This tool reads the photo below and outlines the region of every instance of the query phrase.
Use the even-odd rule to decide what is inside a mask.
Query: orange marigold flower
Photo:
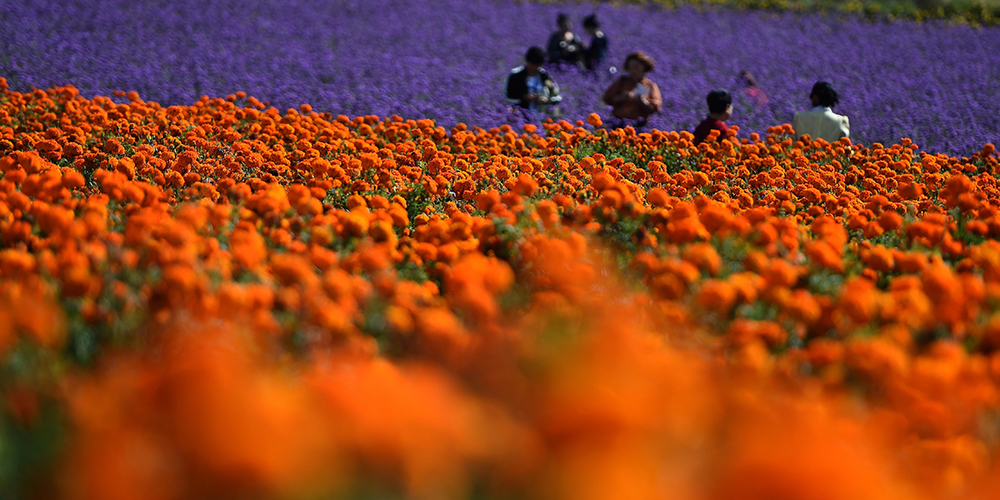
[[[844,264],[843,259],[839,252],[828,242],[824,241],[815,241],[811,242],[806,245],[806,253],[815,265],[832,270],[836,272],[843,272],[844,268]]]
[[[703,283],[697,295],[696,299],[699,305],[704,309],[713,311],[722,316],[728,316],[737,299],[737,292],[735,288],[725,281],[712,279]]]
[[[882,245],[878,245],[866,253],[862,260],[866,266],[876,271],[883,272],[891,272],[895,265],[895,259],[892,251]]]
[[[669,200],[667,193],[663,189],[657,188],[653,188],[647,192],[646,199],[649,204],[655,207],[664,208],[668,206]]]

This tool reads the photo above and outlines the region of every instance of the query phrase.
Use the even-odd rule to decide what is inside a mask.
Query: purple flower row
[[[447,127],[459,122],[486,127],[519,122],[503,103],[501,88],[506,71],[519,64],[528,45],[544,45],[560,11],[570,14],[584,39],[581,18],[596,12],[610,41],[610,59],[594,74],[572,68],[553,72],[564,94],[563,119],[584,119],[591,111],[610,116],[600,97],[627,53],[641,48],[658,62],[652,77],[663,91],[664,109],[650,121],[656,129],[691,130],[706,114],[705,95],[715,87],[737,91],[735,115],[729,123],[741,126],[741,136],[790,121],[795,111],[806,108],[812,83],[821,78],[833,82],[843,97],[837,111],[850,116],[853,140],[891,142],[907,136],[929,151],[966,155],[997,139],[1000,126],[1000,30],[899,22],[875,24],[856,19],[843,20],[828,16],[683,9],[580,3],[558,5],[494,0],[288,0],[256,3],[233,0],[165,0],[138,2],[122,0],[0,2],[0,73],[16,90],[73,83],[87,96],[136,89],[143,98],[167,104],[188,104],[203,94],[222,96],[242,90],[282,109],[308,103],[320,111],[351,115],[375,114],[434,119]],[[757,107],[739,91],[736,75],[743,69],[754,73],[769,102]]]

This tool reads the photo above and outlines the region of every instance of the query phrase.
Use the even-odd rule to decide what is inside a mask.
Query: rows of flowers
[[[996,138],[1000,125],[1000,106],[995,98],[1000,28],[955,27],[943,22],[872,22],[812,14],[664,9],[656,6],[577,2],[545,3],[480,0],[345,0],[334,3],[322,0],[247,3],[235,0],[179,0],[172,2],[135,2],[124,0],[34,0],[0,3],[0,74],[18,92],[72,83],[87,97],[131,90],[165,105],[185,105],[205,95],[220,96],[241,89],[284,110],[305,103],[339,114],[429,118],[448,128],[460,123],[487,128],[508,124],[520,130],[523,119],[503,106],[503,80],[508,71],[521,64],[528,46],[546,44],[559,12],[567,12],[584,41],[582,18],[595,12],[609,40],[610,59],[595,73],[566,69],[553,75],[564,95],[562,117],[572,122],[596,112],[607,120],[610,112],[600,99],[629,52],[642,49],[658,62],[652,77],[663,93],[664,109],[650,123],[660,130],[691,130],[707,115],[706,94],[714,88],[728,88],[736,94],[734,124],[763,136],[769,127],[792,121],[794,112],[810,107],[809,92],[816,80],[831,81],[842,95],[837,111],[850,117],[852,140],[863,144],[895,142],[908,136],[928,151],[966,157]],[[750,70],[769,99],[760,107],[740,92],[737,74]]]
[[[0,81],[0,496],[59,498],[726,498],[995,498],[1000,426],[1000,192],[996,177],[1000,159],[990,144],[966,159],[924,153],[907,138],[891,146],[791,139],[788,126],[693,147],[690,133],[598,129],[601,117],[486,130],[399,118],[329,116],[305,105],[282,113],[242,93],[169,108],[130,95],[84,99],[73,86],[13,93]]]
[[[966,23],[974,26],[995,25],[1000,21],[1000,5],[990,0],[919,0],[898,2],[894,1],[872,0],[839,1],[835,0],[625,0],[626,2],[642,4],[653,3],[673,8],[684,6],[694,6],[702,8],[723,6],[728,8],[749,9],[783,12],[819,12],[855,16],[861,16],[874,21],[883,21],[899,18],[921,21],[932,19],[946,19],[958,23]]]

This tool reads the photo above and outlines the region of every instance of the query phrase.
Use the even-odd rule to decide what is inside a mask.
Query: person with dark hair
[[[547,47],[548,61],[553,64],[558,64],[563,62],[567,62],[573,64],[583,64],[584,50],[584,46],[582,41],[577,35],[572,32],[572,22],[567,14],[561,13],[557,17],[558,30],[551,35]]]
[[[645,126],[650,115],[659,111],[662,105],[662,96],[657,84],[649,79],[646,75],[654,69],[655,65],[653,59],[641,51],[629,53],[625,60],[624,67],[626,74],[618,78],[608,87],[603,96],[603,101],[612,107],[612,115],[617,119],[616,128],[631,125],[638,129]]]
[[[545,51],[540,47],[534,46],[529,48],[525,56],[525,64],[510,71],[505,79],[504,90],[505,98],[507,103],[533,112],[539,110],[548,111],[550,106],[554,106],[562,101],[558,86],[548,73],[542,66],[545,62]]]
[[[748,71],[741,71],[737,79],[739,83],[742,87],[742,91],[753,105],[759,108],[767,107],[768,102],[767,95],[760,89],[754,76]]]
[[[718,130],[719,134],[718,139],[720,140],[726,137],[729,128],[725,122],[732,116],[733,109],[731,92],[719,89],[711,91],[707,97],[707,102],[709,110],[709,114],[707,118],[700,123],[693,132],[695,145],[699,144],[705,141],[713,130]]]
[[[594,70],[602,62],[607,58],[608,44],[606,35],[601,31],[600,25],[594,13],[584,19],[583,24],[585,31],[591,35],[591,41],[584,53],[584,63],[587,69]]]
[[[821,138],[829,142],[833,142],[845,137],[850,137],[850,126],[848,117],[834,113],[832,109],[839,101],[839,96],[831,83],[820,81],[813,86],[810,97],[813,107],[810,111],[797,112],[794,116],[793,126],[796,139],[800,139],[804,135],[809,135],[812,140]]]

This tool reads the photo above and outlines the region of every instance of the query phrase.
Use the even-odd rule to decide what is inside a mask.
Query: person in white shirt
[[[850,128],[848,116],[835,114],[832,109],[839,101],[839,95],[831,84],[821,80],[813,86],[810,98],[814,107],[808,111],[797,112],[794,117],[793,126],[796,139],[800,139],[804,135],[809,135],[812,140],[821,138],[831,143],[845,137],[850,137]]]

